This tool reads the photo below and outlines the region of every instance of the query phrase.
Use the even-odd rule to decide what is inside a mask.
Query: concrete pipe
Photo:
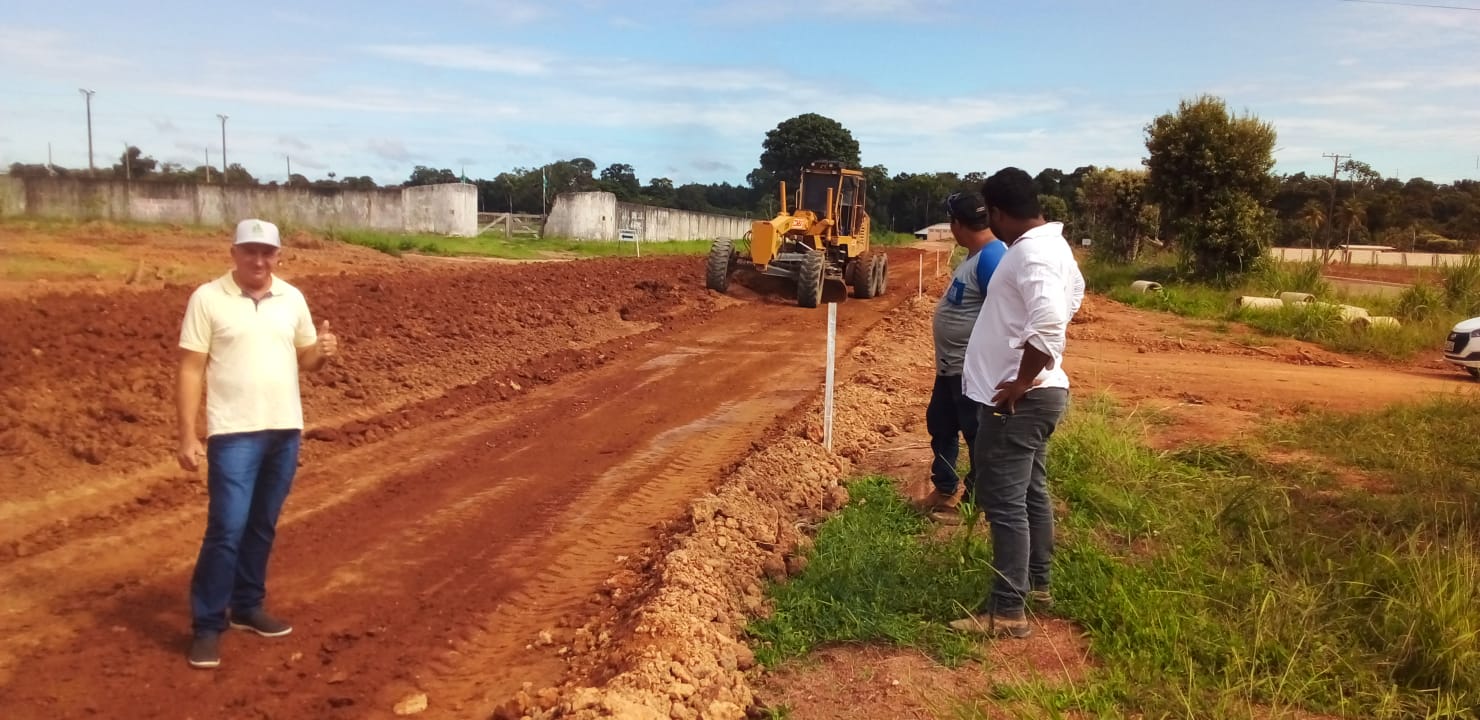
[[[1293,292],[1283,292],[1279,294],[1279,298],[1286,303],[1295,304],[1311,303],[1315,302],[1315,296],[1309,293]]]
[[[1355,324],[1364,329],[1369,329],[1375,327],[1383,327],[1396,329],[1402,326],[1397,318],[1388,316],[1365,316],[1356,319]]]
[[[1368,318],[1370,315],[1367,309],[1358,306],[1346,305],[1339,305],[1342,320],[1348,323],[1353,323]]]
[[[1142,293],[1151,292],[1160,292],[1163,288],[1158,282],[1143,280],[1133,281],[1131,287],[1134,291]]]
[[[1282,300],[1278,298],[1247,296],[1239,296],[1237,303],[1238,307],[1243,308],[1249,308],[1263,310],[1276,310],[1281,308],[1285,304]]]

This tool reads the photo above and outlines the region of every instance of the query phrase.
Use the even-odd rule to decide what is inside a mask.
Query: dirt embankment
[[[716,303],[703,293],[696,263],[688,259],[612,260],[532,266],[497,266],[377,275],[310,277],[299,283],[317,320],[329,320],[341,341],[342,357],[328,369],[302,377],[305,412],[310,424],[307,463],[335,445],[354,446],[374,441],[418,422],[509,395],[603,361],[602,343],[683,321],[699,321]],[[50,541],[30,535],[56,518],[54,503],[91,497],[106,480],[143,472],[163,477],[179,476],[171,461],[175,426],[173,400],[180,316],[193,286],[175,286],[152,291],[107,294],[77,293],[0,301],[0,326],[7,329],[0,360],[7,381],[0,393],[0,473],[7,480],[0,492],[6,529],[0,531],[0,556],[38,550]]]

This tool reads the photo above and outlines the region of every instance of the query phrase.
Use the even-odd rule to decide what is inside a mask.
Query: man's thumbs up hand
[[[318,330],[318,344],[320,353],[326,357],[333,357],[337,352],[338,344],[337,337],[331,332],[329,320],[325,320],[320,323]]]

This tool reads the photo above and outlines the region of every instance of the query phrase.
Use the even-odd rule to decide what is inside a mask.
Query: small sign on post
[[[637,256],[640,257],[640,242],[638,234],[633,230],[629,228],[624,228],[619,231],[619,241],[631,241],[635,243]]]
[[[824,446],[828,453],[832,451],[834,395],[834,386],[837,302],[828,303],[828,316],[826,354],[825,392],[824,405]]]

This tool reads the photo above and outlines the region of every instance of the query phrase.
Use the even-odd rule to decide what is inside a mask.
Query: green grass
[[[1133,266],[1092,261],[1083,265],[1088,288],[1131,306],[1193,318],[1242,323],[1268,336],[1287,337],[1318,344],[1336,351],[1399,360],[1438,351],[1453,324],[1480,311],[1480,262],[1443,270],[1444,288],[1418,284],[1398,298],[1353,297],[1333,291],[1320,275],[1320,267],[1311,263],[1272,263],[1237,287],[1225,288],[1178,280],[1174,267],[1160,262]],[[1285,291],[1314,293],[1323,304],[1288,305],[1272,311],[1236,307],[1239,295],[1274,297]],[[1332,303],[1357,305],[1368,309],[1370,315],[1398,317],[1402,327],[1365,327],[1344,322]],[[1141,293],[1131,290],[1131,282],[1142,278],[1162,283],[1162,292]]]
[[[500,232],[471,237],[449,237],[433,235],[416,235],[364,230],[339,230],[328,234],[332,239],[363,246],[396,256],[409,252],[427,255],[485,257],[526,260],[565,256],[590,257],[636,256],[639,249],[633,242],[601,241],[581,241],[565,239],[547,239],[526,235],[506,239]],[[710,245],[708,239],[707,240],[642,243],[640,250],[642,255],[702,255],[708,252]]]
[[[909,245],[919,240],[913,234],[887,231],[872,230],[870,234],[870,243],[888,247],[896,247]]]
[[[921,648],[943,662],[954,664],[973,655],[973,644],[944,625],[983,598],[989,582],[980,543],[964,547],[958,542],[933,542],[920,539],[928,524],[897,492],[888,478],[868,477],[849,483],[851,503],[821,527],[806,571],[789,583],[773,587],[775,613],[750,625],[749,634],[756,639],[756,658],[770,668],[826,644],[878,642]]]
[[[108,256],[65,260],[22,253],[0,253],[0,280],[10,281],[59,280],[97,276],[120,279],[126,277],[134,266],[127,258]]]
[[[1383,496],[1340,485],[1321,471],[1274,465],[1260,459],[1259,449],[1212,445],[1159,454],[1140,446],[1137,431],[1104,408],[1076,414],[1058,439],[1049,470],[1073,510],[1060,556],[1057,594],[1066,613],[1091,631],[1093,649],[1110,666],[1101,680],[1119,695],[1123,708],[1158,715],[1249,716],[1255,707],[1296,708],[1362,717],[1443,717],[1480,701],[1480,604],[1472,590],[1480,575],[1480,549],[1456,503],[1472,503],[1480,468],[1472,440],[1480,405],[1473,399],[1449,398],[1357,416],[1317,415],[1270,432],[1270,442],[1290,442],[1356,467],[1387,467],[1403,479],[1405,491]]]
[[[1053,717],[1073,710],[1094,717],[1267,717],[1298,710],[1367,718],[1473,717],[1480,700],[1480,539],[1469,510],[1480,491],[1480,458],[1474,442],[1480,421],[1480,401],[1455,396],[1354,416],[1319,414],[1276,428],[1247,446],[1209,445],[1156,453],[1140,441],[1145,428],[1104,396],[1079,399],[1051,443],[1049,470],[1054,492],[1071,510],[1061,518],[1054,587],[1058,612],[1085,629],[1098,666],[1085,680],[1065,687],[1035,682],[996,687],[957,715],[982,718],[986,706],[1020,708],[1023,717]],[[874,478],[857,483],[853,504],[822,527],[808,571],[775,590],[777,614],[755,626],[768,662],[796,656],[825,641],[878,641],[923,648],[940,658],[966,657],[933,627],[984,591],[982,547],[958,539],[928,541],[919,521],[911,519],[887,482]],[[1270,463],[1262,445],[1289,443],[1396,482],[1393,493],[1344,486],[1325,470]]]

